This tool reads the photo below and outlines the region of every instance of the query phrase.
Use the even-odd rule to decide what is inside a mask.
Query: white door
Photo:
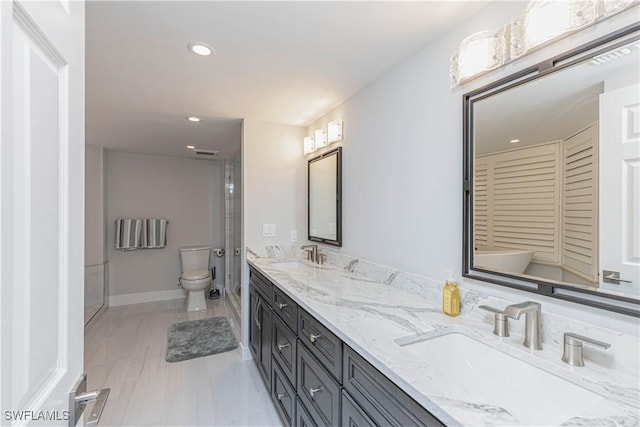
[[[1,243],[0,272],[2,283],[0,290],[1,333],[0,338],[0,402],[2,425],[68,425],[69,391],[83,372],[84,142],[84,2],[67,0],[39,2],[1,0],[0,5],[0,175],[0,239]]]
[[[602,288],[618,291],[640,297],[640,85],[632,85],[622,88],[606,92],[600,96],[600,199],[599,203],[600,227],[600,283]],[[605,282],[604,270],[619,273],[619,278],[623,280],[616,283]]]

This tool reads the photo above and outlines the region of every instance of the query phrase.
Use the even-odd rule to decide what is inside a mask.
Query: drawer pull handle
[[[315,389],[311,388],[310,387],[309,391],[311,398],[314,398],[315,394],[320,392],[325,388],[321,386]]]
[[[289,305],[286,303],[278,303],[278,306],[280,310],[282,310]]]
[[[278,351],[282,352],[282,350],[290,346],[290,343],[286,343],[282,344],[277,344],[277,347]]]
[[[321,334],[313,335],[315,334],[311,334],[310,333],[309,338],[311,342],[311,343],[315,343],[317,340],[317,339],[321,338]]]
[[[278,401],[281,401],[284,397],[288,396],[288,393],[286,392],[284,393],[277,393],[277,395],[276,396]]]

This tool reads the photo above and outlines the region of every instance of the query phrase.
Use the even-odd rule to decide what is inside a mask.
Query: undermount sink
[[[285,270],[292,270],[302,268],[306,268],[310,267],[306,264],[298,261],[282,261],[280,262],[272,262],[271,265],[278,268]]]
[[[524,425],[559,425],[566,420],[584,413],[586,409],[605,399],[601,396],[491,347],[464,334],[455,332],[405,344],[404,349],[427,364],[432,372],[437,373],[457,388],[463,391],[472,404],[486,404],[501,407]]]

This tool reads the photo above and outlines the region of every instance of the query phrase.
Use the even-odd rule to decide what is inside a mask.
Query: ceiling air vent
[[[195,156],[201,158],[213,159],[219,152],[219,151],[200,149],[195,149],[194,152]]]

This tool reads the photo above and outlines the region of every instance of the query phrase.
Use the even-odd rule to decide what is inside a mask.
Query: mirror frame
[[[545,280],[541,278],[525,278],[514,275],[473,267],[473,152],[474,103],[486,98],[565,69],[596,55],[630,42],[640,40],[640,34],[632,34],[640,30],[640,23],[635,23],[564,53],[527,68],[463,95],[463,244],[462,271],[464,277],[504,286],[631,316],[640,318],[640,300],[619,294],[599,292],[586,286],[562,284]]]
[[[308,227],[308,240],[322,243],[340,247],[342,246],[342,147],[338,147],[309,160],[308,162],[307,177],[308,184],[307,191],[307,205]],[[311,222],[310,200],[311,196],[310,192],[311,184],[311,177],[310,170],[312,163],[313,163],[331,156],[333,155],[337,155],[336,198],[336,239],[333,240],[311,235]]]

